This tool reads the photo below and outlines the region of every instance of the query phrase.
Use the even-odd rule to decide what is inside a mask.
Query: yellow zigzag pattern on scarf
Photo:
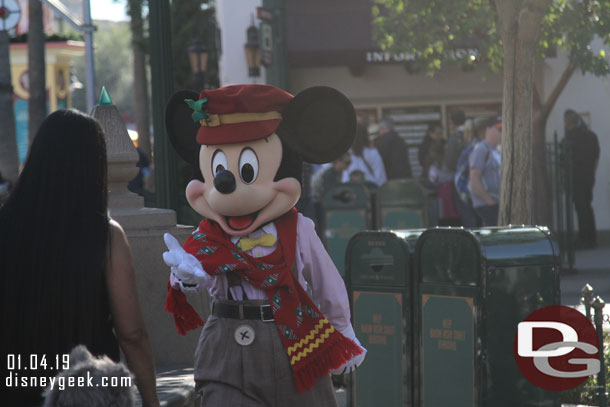
[[[288,347],[288,354],[289,356],[295,351],[299,348],[303,346],[313,339],[320,329],[325,323],[329,323],[327,319],[321,319],[317,325],[312,329],[308,335],[299,342],[295,344],[292,346]]]
[[[291,359],[291,365],[293,365],[297,362],[299,362],[302,358],[306,357],[308,353],[312,353],[314,349],[320,347],[318,346],[326,340],[330,335],[330,334],[334,332],[334,327],[330,325],[323,334],[321,334],[319,338],[307,348],[304,349],[296,355]]]

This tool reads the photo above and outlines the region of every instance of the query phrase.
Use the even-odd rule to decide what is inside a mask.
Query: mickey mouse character
[[[195,356],[195,378],[202,406],[337,406],[329,373],[339,374],[353,371],[363,360],[366,350],[360,345],[351,326],[348,298],[343,281],[315,232],[313,221],[297,213],[294,207],[300,196],[302,160],[318,163],[333,161],[349,149],[355,133],[355,115],[353,107],[344,95],[329,87],[308,88],[295,96],[269,85],[236,85],[202,92],[180,91],[171,98],[166,110],[167,131],[177,152],[201,171],[186,187],[187,202],[205,219],[181,247],[170,234],[164,235],[169,251],[162,256],[171,269],[166,309],[173,314],[179,334],[203,325],[203,321],[186,301],[184,294],[207,289],[213,297],[212,312],[201,333]]]

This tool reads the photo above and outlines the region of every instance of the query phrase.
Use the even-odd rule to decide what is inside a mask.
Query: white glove
[[[330,374],[337,375],[347,374],[356,370],[357,367],[360,366],[364,359],[367,351],[364,347],[362,347],[359,341],[356,337],[351,324],[347,328],[340,332],[346,337],[350,339],[355,343],[362,349],[362,353],[355,356],[337,369],[332,369]]]
[[[170,278],[170,283],[173,288],[178,289],[185,293],[193,293],[201,291],[202,288],[207,286],[212,278],[204,271],[200,262],[192,255],[186,252],[175,238],[170,233],[164,233],[164,240],[170,252],[163,252],[163,261],[169,266],[171,271]]]

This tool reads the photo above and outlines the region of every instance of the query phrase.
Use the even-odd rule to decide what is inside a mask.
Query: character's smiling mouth
[[[227,223],[232,229],[237,231],[246,229],[253,224],[260,210],[247,215],[239,216],[226,216],[225,218]]]

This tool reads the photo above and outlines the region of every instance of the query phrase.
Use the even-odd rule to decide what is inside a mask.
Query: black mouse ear
[[[188,90],[182,90],[175,93],[170,99],[166,107],[165,115],[166,121],[166,130],[173,146],[180,156],[187,162],[193,165],[197,165],[198,161],[198,156],[201,146],[197,143],[196,138],[197,133],[200,126],[199,123],[195,123],[192,118],[193,110],[186,104],[185,99],[199,100],[199,93]]]
[[[284,109],[282,113],[282,120],[276,132],[282,139],[286,143],[302,156],[303,160],[312,163],[320,164],[332,161],[338,158],[349,149],[355,136],[356,118],[353,106],[349,100],[341,93],[333,88],[320,86],[306,89],[295,96]]]

